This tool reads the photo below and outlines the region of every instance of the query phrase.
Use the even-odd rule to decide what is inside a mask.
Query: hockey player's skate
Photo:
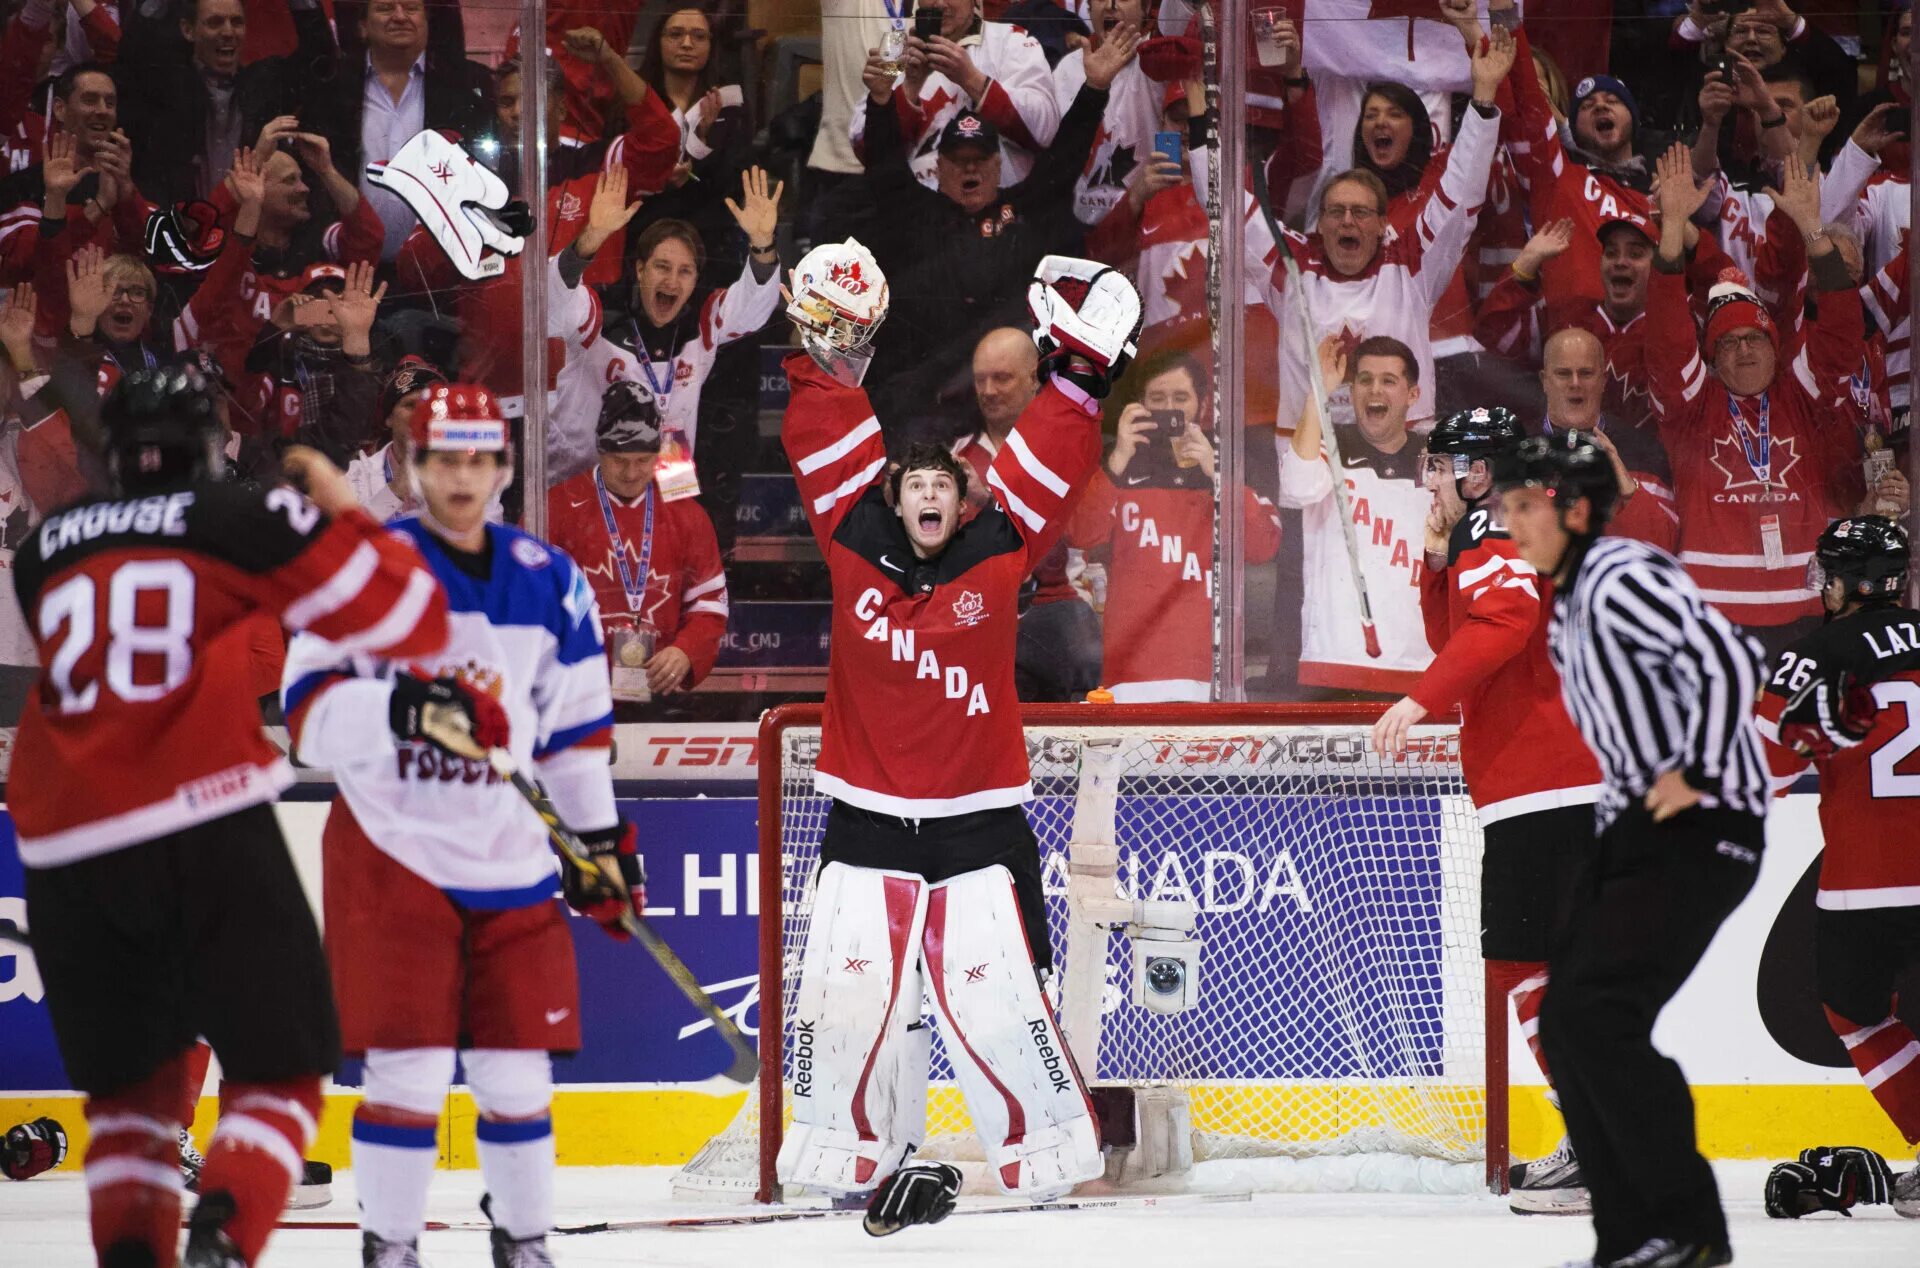
[[[286,1205],[287,1209],[296,1210],[314,1209],[328,1205],[331,1200],[332,1169],[329,1164],[309,1159],[304,1161],[302,1178],[291,1187]]]
[[[496,1226],[490,1230],[493,1268],[555,1268],[547,1248],[547,1240],[544,1234],[516,1240],[505,1230]]]
[[[1913,1168],[1895,1177],[1891,1192],[1891,1204],[1896,1213],[1907,1218],[1920,1219],[1920,1158],[1916,1158],[1916,1163]]]
[[[362,1259],[363,1268],[422,1268],[416,1239],[403,1242],[386,1240],[371,1232],[363,1232]]]
[[[902,1167],[875,1188],[862,1225],[869,1235],[879,1237],[893,1234],[910,1225],[938,1223],[952,1212],[961,1187],[962,1175],[958,1168],[939,1162],[914,1162]]]
[[[1509,1170],[1510,1210],[1522,1214],[1586,1215],[1591,1213],[1591,1201],[1578,1160],[1573,1153],[1569,1140],[1564,1138],[1551,1155],[1530,1162],[1514,1164]]]
[[[1731,1249],[1694,1243],[1677,1243],[1667,1238],[1650,1239],[1634,1252],[1601,1264],[1598,1268],[1718,1268],[1733,1262]]]
[[[189,1219],[187,1242],[181,1260],[182,1268],[247,1268],[247,1263],[227,1233],[226,1226],[236,1212],[236,1202],[225,1190],[203,1196]]]
[[[198,1150],[193,1138],[187,1128],[183,1127],[178,1132],[179,1165],[184,1188],[189,1192],[197,1192],[200,1175],[205,1164],[205,1159]]]

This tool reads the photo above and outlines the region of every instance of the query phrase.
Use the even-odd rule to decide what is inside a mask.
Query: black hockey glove
[[[1881,1204],[1889,1202],[1893,1174],[1883,1156],[1862,1147],[1812,1147],[1802,1151],[1797,1161],[1776,1165],[1768,1176],[1765,1191],[1766,1214],[1774,1218],[1796,1218],[1817,1212],[1836,1211],[1849,1216],[1851,1206]]]
[[[1844,670],[1830,675],[1816,676],[1794,693],[1783,711],[1779,726],[1780,742],[1808,760],[1830,759],[1840,749],[1855,747],[1866,739],[1873,727],[1878,706],[1869,687]]]
[[[902,1167],[878,1186],[872,1195],[862,1224],[866,1232],[873,1237],[887,1236],[913,1224],[936,1224],[952,1213],[961,1186],[962,1173],[952,1165],[936,1162],[915,1162]]]
[[[403,673],[395,677],[389,712],[390,729],[402,744],[420,740],[457,757],[483,760],[490,748],[507,746],[510,739],[510,719],[499,699],[489,694],[475,691],[451,676],[427,680]]]
[[[0,1173],[13,1180],[25,1180],[60,1165],[67,1153],[68,1141],[66,1133],[57,1121],[45,1116],[11,1127],[0,1140]]]
[[[595,865],[610,871],[618,881],[604,877],[589,879],[571,865],[563,866],[563,895],[570,908],[596,921],[610,935],[622,941],[631,937],[621,925],[628,912],[640,917],[645,907],[645,872],[637,847],[637,831],[632,823],[619,819],[612,827],[579,835]]]

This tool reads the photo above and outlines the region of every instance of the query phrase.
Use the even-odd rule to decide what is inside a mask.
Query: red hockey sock
[[[322,1103],[322,1084],[317,1076],[265,1083],[222,1082],[220,1120],[207,1150],[199,1189],[204,1196],[226,1192],[236,1203],[236,1212],[224,1227],[238,1251],[250,1263],[258,1257],[281,1213],[291,1189],[303,1174],[303,1157],[314,1136]]]
[[[1920,1039],[1894,1015],[1864,1026],[1840,1016],[1829,1008],[1825,1010],[1829,1023],[1847,1049],[1849,1057],[1878,1102],[1910,1144],[1920,1143]]]
[[[172,1118],[182,1098],[186,1072],[184,1053],[163,1064],[144,1081],[112,1095],[89,1098],[85,1109],[91,1134],[84,1166],[89,1192],[92,1238],[101,1263],[111,1263],[125,1255],[113,1248],[135,1246],[147,1249],[156,1268],[171,1268],[176,1263],[183,1186],[178,1164],[178,1123]]]
[[[184,1057],[185,1071],[184,1092],[178,1114],[181,1125],[190,1129],[195,1119],[198,1103],[203,1091],[212,1054],[210,1046],[203,1041],[195,1044]]]
[[[1511,997],[1521,1032],[1542,1072],[1551,1084],[1551,1074],[1538,1036],[1539,1014],[1548,983],[1548,966],[1546,962],[1534,961],[1489,960],[1487,964],[1493,987]]]

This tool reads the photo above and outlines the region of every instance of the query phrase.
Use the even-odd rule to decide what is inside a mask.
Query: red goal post
[[[1121,853],[1159,848],[1175,862],[1205,845],[1206,897],[1197,903],[1208,956],[1200,974],[1219,996],[1188,1028],[1183,1068],[1113,1006],[1109,981],[1095,1021],[1122,1051],[1087,1070],[1091,1082],[1173,1083],[1193,1089],[1195,1138],[1210,1131],[1229,1142],[1223,1157],[1312,1156],[1330,1132],[1335,1152],[1373,1144],[1458,1165],[1469,1160],[1488,1190],[1505,1192],[1508,1130],[1506,1001],[1491,990],[1477,955],[1479,827],[1459,775],[1457,727],[1418,726],[1406,758],[1378,759],[1363,747],[1382,705],[1030,704],[1022,709],[1037,793],[1028,809],[1046,855],[1059,849],[1064,804],[1078,799],[1083,821],[1092,753],[1113,764],[1117,794],[1108,798],[1110,833]],[[787,983],[807,919],[805,894],[826,800],[810,790],[822,705],[801,703],[771,710],[760,719],[757,752],[760,912],[760,1085],[741,1117],[683,1172],[718,1179],[729,1143],[738,1185],[763,1203],[780,1199],[774,1169],[785,1118]],[[1299,889],[1295,922],[1318,921],[1308,934],[1241,920],[1259,867],[1274,868],[1260,899]],[[1267,977],[1304,959],[1322,962],[1289,985],[1298,995],[1254,1002],[1226,979],[1241,958],[1253,966],[1260,992]],[[964,1118],[930,1100],[929,1154],[940,1140],[964,1135]],[[1247,879],[1222,899],[1212,865],[1221,858],[1235,864]],[[1330,1023],[1307,997],[1323,989],[1342,998],[1345,1015]],[[1127,883],[1139,894],[1143,864],[1138,858]],[[1357,1035],[1351,1051],[1341,1050],[1341,1031]],[[1156,886],[1178,868],[1164,862]],[[1209,900],[1222,914],[1209,929]]]

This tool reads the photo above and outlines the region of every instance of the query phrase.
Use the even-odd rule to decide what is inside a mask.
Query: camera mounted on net
[[[1170,900],[1136,900],[1133,917],[1124,929],[1134,948],[1132,1003],[1155,1013],[1180,1013],[1195,1007],[1200,997],[1199,969],[1203,943],[1194,936],[1198,910],[1192,903]]]

